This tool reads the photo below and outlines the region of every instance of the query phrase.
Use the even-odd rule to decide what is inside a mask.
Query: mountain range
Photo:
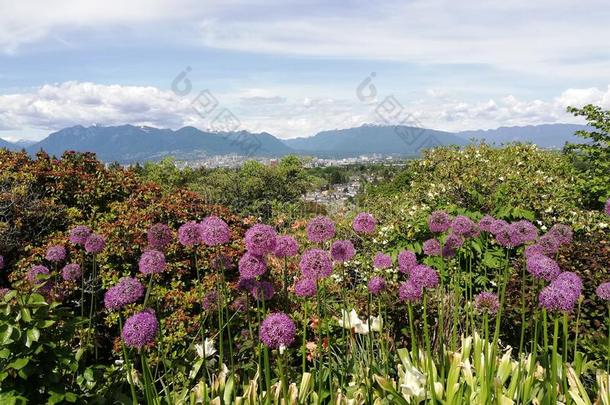
[[[125,163],[158,159],[170,155],[182,160],[195,159],[202,156],[235,154],[246,156],[281,156],[289,154],[299,154],[323,157],[349,157],[367,154],[376,154],[400,156],[417,156],[422,149],[443,145],[465,146],[473,140],[484,140],[489,143],[498,145],[509,142],[532,142],[544,148],[560,148],[567,142],[583,142],[573,134],[576,130],[589,128],[583,125],[565,124],[548,124],[518,127],[501,127],[497,129],[454,132],[449,132],[405,126],[375,125],[366,125],[354,128],[323,131],[309,137],[281,140],[266,132],[254,133],[245,131],[221,133],[203,131],[193,127],[186,127],[176,130],[131,125],[113,126],[74,126],[52,133],[41,141],[33,143],[25,141],[13,143],[0,139],[0,147],[16,150],[24,149],[33,154],[42,149],[50,154],[59,156],[66,150],[95,152],[101,160]]]

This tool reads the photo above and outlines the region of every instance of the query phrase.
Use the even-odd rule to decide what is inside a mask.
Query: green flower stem
[[[558,346],[559,324],[559,320],[557,316],[554,316],[554,324],[553,343],[551,365],[551,392],[552,404],[557,404],[557,368],[558,370],[557,359],[558,356],[557,351]]]
[[[574,342],[574,346],[573,359],[576,359],[578,345],[579,329],[580,318],[581,308],[582,299],[579,298],[578,302],[576,318],[574,331],[575,335]]]
[[[434,387],[434,376],[432,362],[432,357],[430,340],[428,327],[427,314],[427,295],[424,291],[423,304],[423,310],[424,332],[425,347],[426,349],[427,376],[426,380],[431,394],[434,405],[436,402],[436,397]]]
[[[301,347],[302,355],[302,373],[305,374],[306,372],[306,368],[307,346],[306,347],[307,340],[307,335],[308,313],[308,303],[306,300],[304,303],[304,312],[302,338],[302,349]]]
[[[523,266],[522,270],[521,285],[521,330],[520,335],[519,354],[519,358],[523,352],[525,335],[526,328],[525,309],[525,295],[526,273],[526,266]]]
[[[413,312],[412,305],[409,301],[408,308],[409,327],[410,331],[411,345],[412,359],[413,357],[414,361],[419,361],[418,349],[417,344],[416,338],[414,330],[413,317]]]

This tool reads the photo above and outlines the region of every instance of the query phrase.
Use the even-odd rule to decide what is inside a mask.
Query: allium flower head
[[[202,308],[207,311],[213,310],[217,308],[218,302],[218,294],[216,290],[213,290],[204,295],[204,296],[202,300]]]
[[[610,217],[610,199],[608,199],[605,204],[604,213],[605,211],[606,215],[609,215]]]
[[[224,244],[230,242],[230,229],[227,223],[218,217],[216,216],[208,216],[200,223],[201,231],[201,239],[204,244],[208,246],[215,246]]]
[[[191,247],[200,243],[202,238],[201,237],[202,229],[200,225],[195,221],[189,221],[179,227],[178,232],[178,239],[180,243],[184,246]]]
[[[246,248],[250,253],[261,256],[274,252],[277,242],[277,234],[274,228],[268,225],[262,224],[257,224],[248,229],[245,235],[245,242]]]
[[[150,309],[147,309],[130,317],[125,321],[122,336],[126,346],[139,349],[154,342],[159,326],[159,324],[154,312]]]
[[[355,249],[351,241],[347,240],[337,240],[332,244],[331,249],[331,255],[333,259],[338,262],[344,262],[350,260],[355,254]]]
[[[468,217],[463,215],[458,215],[452,220],[451,227],[454,233],[465,236],[472,235],[475,231],[477,227],[475,223]]]
[[[84,246],[87,253],[97,254],[103,251],[105,247],[105,239],[101,235],[95,234],[90,234],[87,239]]]
[[[489,292],[482,292],[475,296],[475,308],[481,312],[485,312],[489,314],[495,314],[499,307],[499,301],[497,295],[493,293]]]
[[[398,255],[397,259],[399,266],[400,272],[407,274],[409,273],[411,269],[417,265],[417,258],[414,252],[407,250],[402,250]]]
[[[457,233],[451,232],[447,237],[443,246],[452,249],[457,249],[463,246],[464,242],[464,238]]]
[[[290,257],[295,256],[298,252],[298,244],[296,240],[291,236],[288,235],[278,236],[274,254],[277,257]]]
[[[56,246],[52,246],[48,248],[46,252],[45,259],[51,262],[60,262],[66,259],[66,249],[63,247],[65,246],[57,245]]]
[[[444,211],[434,211],[428,218],[428,226],[431,232],[438,233],[444,232],[450,228],[451,224],[451,219],[449,215]]]
[[[296,335],[296,325],[290,317],[283,313],[279,312],[277,313],[273,313],[267,316],[260,325],[259,336],[260,340],[268,347],[272,349],[278,349],[281,347],[288,347],[293,343]]]
[[[521,220],[510,224],[507,229],[510,241],[512,246],[514,247],[522,245],[522,244],[534,241],[538,236],[538,230],[535,225],[530,222],[526,220]]]
[[[545,254],[548,255],[553,255],[557,253],[559,249],[560,244],[555,235],[550,233],[546,233],[538,239],[537,244],[542,247]]]
[[[76,263],[72,263],[65,265],[62,270],[61,273],[63,280],[68,281],[75,281],[81,278],[82,274],[80,265]]]
[[[544,255],[545,253],[544,249],[541,245],[533,244],[535,245],[530,245],[525,248],[524,251],[524,256],[526,259],[535,254],[537,254]]]
[[[250,292],[255,299],[260,300],[267,301],[273,298],[275,294],[275,289],[272,283],[268,281],[257,281],[252,288]]]
[[[173,237],[171,229],[167,225],[160,223],[158,223],[151,226],[147,233],[147,239],[149,247],[156,250],[164,250],[172,241]]]
[[[255,278],[249,278],[241,277],[241,275],[236,284],[236,288],[239,290],[245,291],[249,291],[256,285],[257,281]]]
[[[166,268],[166,263],[164,254],[162,252],[155,250],[144,251],[139,261],[139,271],[144,274],[148,274],[159,273],[163,272]]]
[[[578,300],[579,295],[576,295],[572,290],[564,288],[564,286],[558,283],[553,282],[541,290],[539,297],[539,305],[550,312],[571,312]]]
[[[559,243],[561,245],[568,245],[572,243],[573,237],[573,232],[571,227],[567,225],[561,224],[556,224],[549,230],[549,234],[552,234]]]
[[[610,301],[610,282],[606,282],[599,285],[596,290],[596,294],[602,299],[606,301]]]
[[[438,274],[435,270],[428,266],[424,265],[419,265],[414,267],[411,271],[409,280],[415,284],[423,288],[427,288],[431,289],[437,287],[439,283],[439,278]]]
[[[296,282],[294,287],[295,295],[302,297],[312,297],[316,295],[317,289],[316,283],[314,280],[303,278]]]
[[[527,269],[534,277],[539,279],[543,279],[547,281],[551,281],[555,279],[561,272],[558,264],[554,260],[543,255],[538,254],[534,254],[526,259],[526,265]]]
[[[370,214],[365,212],[360,212],[362,213],[357,214],[353,221],[352,226],[355,232],[361,234],[371,234],[375,232],[376,226],[376,221],[374,217]]]
[[[38,278],[39,275],[49,275],[50,273],[49,269],[47,267],[40,265],[36,265],[34,266],[33,266],[27,271],[26,276],[27,281],[31,284],[39,284],[42,282]]]
[[[566,271],[561,273],[557,276],[553,282],[554,283],[572,291],[578,296],[580,296],[583,288],[583,283],[581,278],[577,274],[573,272]]]
[[[498,219],[496,219],[490,224],[489,228],[489,232],[495,236],[496,235],[503,231],[508,225],[506,221]]]
[[[500,245],[504,247],[511,248],[516,247],[516,246],[511,238],[510,230],[509,229],[509,225],[508,225],[506,226],[505,226],[494,235],[497,243]]]
[[[306,231],[308,239],[313,242],[319,243],[328,240],[332,239],[335,235],[335,225],[333,221],[329,218],[324,216],[318,216],[310,221],[307,225]]]
[[[428,256],[440,256],[441,252],[441,247],[440,242],[436,239],[427,239],[423,244],[423,252]]]
[[[367,287],[369,292],[374,295],[378,295],[386,289],[386,282],[384,278],[382,277],[374,277],[369,280]]]
[[[377,252],[375,256],[373,261],[373,265],[375,268],[382,269],[386,269],[391,267],[392,265],[392,258],[390,255],[382,253],[383,252]]]
[[[137,302],[144,294],[144,287],[137,279],[129,277],[123,277],[113,286],[106,291],[104,298],[104,304],[106,309],[111,310],[116,310],[133,303]]]
[[[91,231],[89,227],[83,225],[79,225],[71,229],[69,235],[69,239],[72,244],[77,245],[84,245],[87,239],[91,233]]]
[[[325,278],[331,275],[333,267],[330,255],[326,251],[319,249],[309,249],[302,254],[299,266],[304,277],[315,280]]]
[[[398,291],[398,295],[400,300],[404,302],[415,303],[421,300],[423,295],[423,291],[422,287],[411,281],[406,282],[401,284]]]
[[[495,218],[489,215],[485,215],[479,222],[479,227],[482,231],[491,232],[491,227],[493,223],[495,220]]]
[[[267,266],[264,258],[260,256],[253,254],[249,252],[246,252],[239,261],[238,265],[240,276],[246,279],[254,279],[259,276],[263,275],[267,271]]]

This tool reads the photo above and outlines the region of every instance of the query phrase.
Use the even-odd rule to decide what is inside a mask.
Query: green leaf
[[[30,359],[28,358],[19,358],[15,360],[8,365],[7,368],[11,368],[17,370],[19,370],[26,366],[29,362]]]
[[[40,331],[36,328],[31,329],[27,330],[26,335],[26,347],[30,347],[32,343],[36,342],[39,340],[40,336]]]

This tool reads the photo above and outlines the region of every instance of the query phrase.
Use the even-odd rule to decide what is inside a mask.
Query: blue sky
[[[209,91],[219,104],[215,112],[225,108],[234,113],[241,129],[269,132],[283,138],[312,135],[321,130],[356,126],[366,123],[384,123],[374,109],[391,95],[417,124],[446,131],[544,123],[577,121],[565,113],[565,106],[595,103],[610,109],[610,2],[599,0],[482,1],[466,0],[460,2],[435,0],[370,2],[366,1],[275,1],[259,2],[243,0],[209,1],[179,0],[90,1],[58,0],[53,2],[0,0],[0,137],[6,139],[38,139],[55,130],[72,125],[114,125],[126,123],[176,128],[187,125],[210,129],[214,112],[202,117],[193,110],[192,100],[202,91]],[[186,95],[172,91],[172,81],[187,67],[192,90]],[[376,97],[358,98],[357,87],[370,76]]]

